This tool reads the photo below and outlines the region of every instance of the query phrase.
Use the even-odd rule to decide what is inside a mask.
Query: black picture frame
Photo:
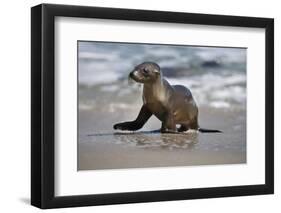
[[[48,4],[42,4],[31,8],[31,204],[42,209],[50,208],[71,207],[97,205],[131,203],[176,200],[204,198],[215,198],[220,197],[270,194],[274,193],[274,20],[270,18],[264,18],[233,16],[155,11],[123,9],[119,9],[96,7],[58,5]],[[55,48],[54,39],[54,21],[57,16],[69,17],[92,18],[154,22],[191,24],[244,27],[257,28],[264,28],[266,36],[265,71],[266,107],[265,113],[266,117],[265,140],[265,184],[257,185],[231,186],[206,188],[169,190],[103,194],[63,196],[57,197],[54,194],[55,185],[54,154],[55,146],[54,142],[55,138],[55,117],[54,52]]]

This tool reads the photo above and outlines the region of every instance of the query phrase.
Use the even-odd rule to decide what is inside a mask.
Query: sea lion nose
[[[137,71],[135,70],[131,72],[130,75],[131,78],[137,76]]]

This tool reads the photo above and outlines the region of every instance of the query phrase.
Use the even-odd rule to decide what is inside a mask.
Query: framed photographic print
[[[269,18],[246,17],[108,8],[43,4],[31,8],[31,73],[32,116],[31,159],[31,204],[41,208],[51,208],[130,203],[249,195],[272,194],[274,189],[274,20]]]

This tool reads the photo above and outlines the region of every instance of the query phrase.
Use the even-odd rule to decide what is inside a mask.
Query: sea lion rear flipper
[[[223,133],[223,132],[219,130],[209,129],[199,128],[198,131],[204,133]]]

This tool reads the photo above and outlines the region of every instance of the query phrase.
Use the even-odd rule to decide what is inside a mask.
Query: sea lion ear
[[[160,70],[158,69],[153,69],[153,72],[159,74],[160,74]]]

